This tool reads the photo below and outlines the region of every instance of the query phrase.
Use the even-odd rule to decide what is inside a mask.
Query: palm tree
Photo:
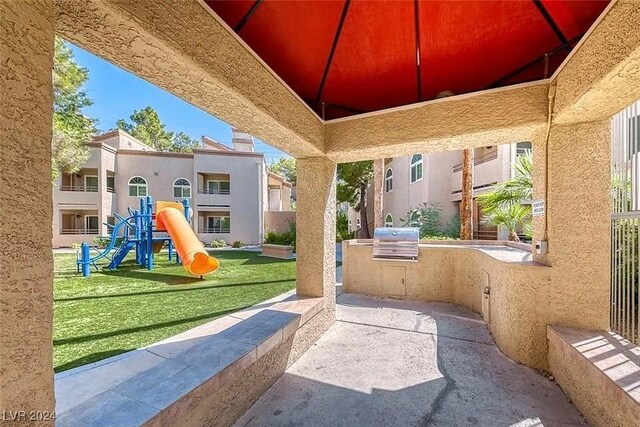
[[[496,226],[501,226],[507,229],[509,233],[509,240],[519,241],[517,229],[522,227],[529,231],[531,227],[531,206],[525,203],[532,201],[533,195],[533,158],[531,150],[527,150],[524,154],[518,156],[512,167],[515,171],[515,176],[511,179],[497,185],[493,192],[482,195],[478,197],[485,218],[483,222]]]

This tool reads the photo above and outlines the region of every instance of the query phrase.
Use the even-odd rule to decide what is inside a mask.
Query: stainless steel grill
[[[381,227],[375,229],[374,233],[373,248],[373,259],[397,259],[414,260],[418,258],[419,250],[419,232],[418,228],[403,228]]]

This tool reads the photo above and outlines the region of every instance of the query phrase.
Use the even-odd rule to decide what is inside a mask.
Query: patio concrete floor
[[[587,424],[556,384],[538,373],[510,360],[497,349],[485,325],[478,315],[463,308],[447,304],[385,300],[341,293],[338,298],[337,321],[324,336],[281,376],[273,385],[237,422],[237,426],[403,426],[419,425],[452,426],[579,426]]]

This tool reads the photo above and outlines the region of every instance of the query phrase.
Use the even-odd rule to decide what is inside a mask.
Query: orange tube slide
[[[184,214],[177,209],[172,207],[166,207],[159,210],[156,214],[159,229],[166,229],[174,244],[174,246],[182,261],[184,268],[191,274],[198,276],[209,274],[215,272],[219,267],[219,261],[215,258],[208,255],[202,243],[195,234],[184,216]]]

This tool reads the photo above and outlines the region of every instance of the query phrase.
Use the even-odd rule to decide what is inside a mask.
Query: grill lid
[[[374,233],[373,248],[373,258],[378,259],[402,259],[413,260],[417,259],[419,252],[419,228],[406,228],[380,227],[375,229]]]

